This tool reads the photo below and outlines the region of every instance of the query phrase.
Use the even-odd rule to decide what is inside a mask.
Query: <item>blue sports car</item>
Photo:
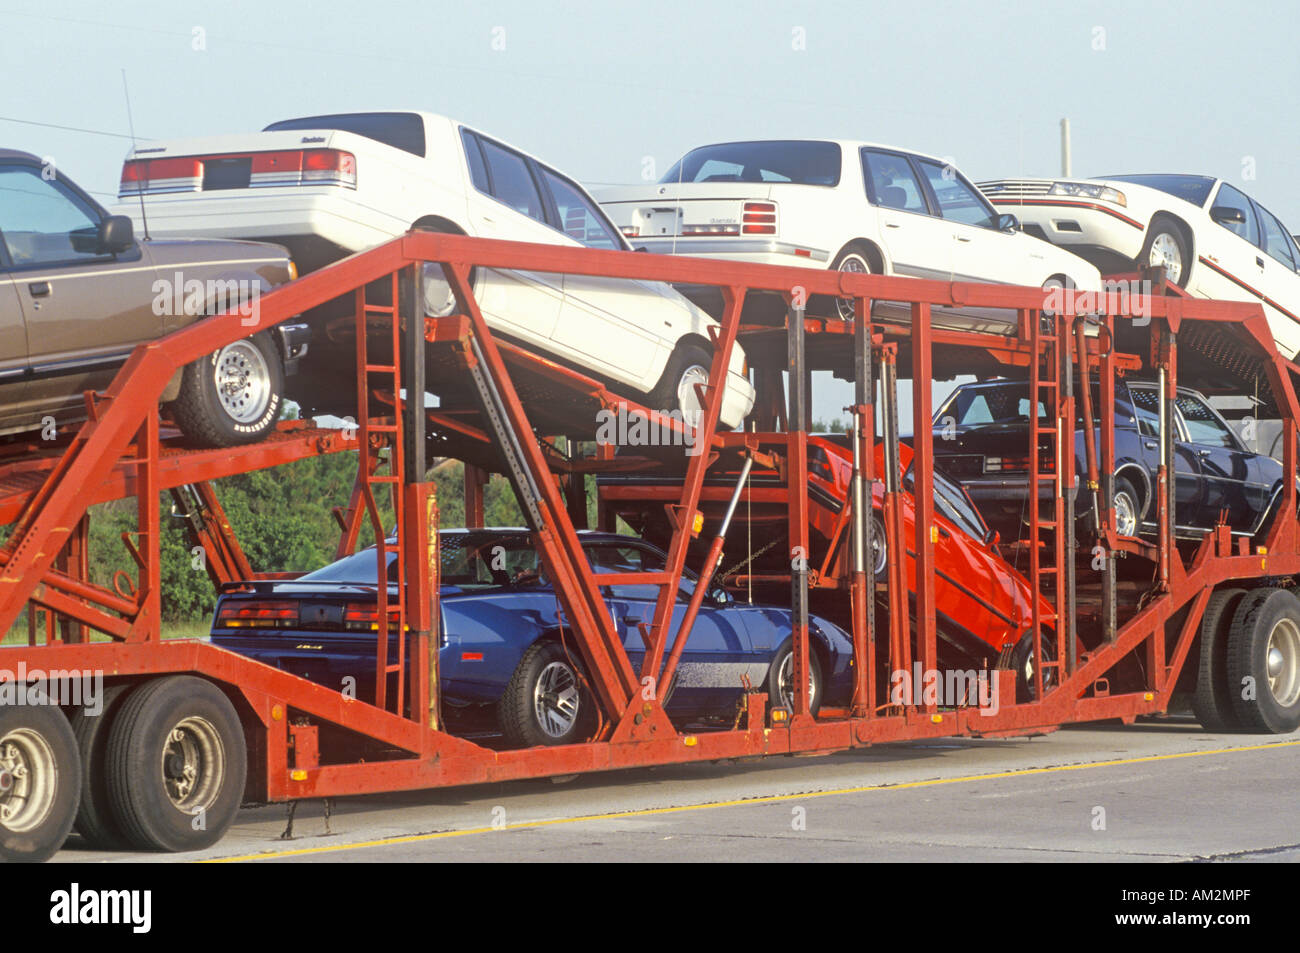
[[[582,740],[596,727],[594,703],[571,630],[561,628],[558,602],[526,529],[445,530],[440,533],[442,630],[439,654],[442,710],[449,726],[500,732],[511,747],[566,744]],[[224,589],[215,607],[212,643],[339,690],[355,689],[356,698],[375,698],[376,556],[372,547],[294,580],[232,584]],[[678,721],[731,720],[747,680],[768,691],[773,705],[791,705],[791,610],[738,602],[720,588],[706,597],[693,627],[665,703],[668,714]],[[846,702],[851,688],[852,644],[847,632],[815,615],[809,623],[811,706],[815,713],[825,699]],[[596,574],[663,571],[665,554],[638,538],[601,532],[582,532],[579,538]],[[638,670],[646,652],[640,624],[651,622],[659,587],[653,585],[614,585],[601,588],[634,668]],[[669,649],[696,583],[692,576],[681,579]],[[389,585],[397,575],[396,557],[389,557]],[[397,686],[390,676],[389,698]],[[393,644],[389,662],[397,662]]]

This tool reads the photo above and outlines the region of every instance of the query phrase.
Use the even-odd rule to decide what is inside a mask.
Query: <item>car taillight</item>
[[[760,202],[746,202],[743,207],[743,226],[742,230],[744,234],[776,234],[776,207],[774,203]]]
[[[630,225],[628,226],[622,226],[620,230],[625,237],[639,237],[640,233],[640,227]]]
[[[272,628],[297,626],[299,619],[298,602],[281,600],[260,600],[258,601],[230,601],[223,603],[218,614],[217,625],[221,627],[238,628]]]
[[[378,631],[380,617],[377,603],[349,603],[345,606],[343,618],[345,629],[353,631]],[[399,614],[399,607],[395,605],[388,605],[389,627],[394,626],[397,622]]]
[[[267,187],[299,184],[302,177],[303,160],[304,152],[297,150],[258,153],[252,156],[250,170],[250,187]]]
[[[258,188],[309,185],[334,185],[356,189],[357,169],[355,156],[349,152],[333,149],[312,149],[226,154],[176,158],[132,159],[124,163],[118,197],[137,195],[203,191],[206,163],[221,160],[249,160],[248,188]],[[222,185],[220,191],[228,191],[232,186]]]
[[[124,162],[120,183],[119,196],[143,191],[155,194],[197,191],[201,188],[203,164],[201,159],[194,157],[181,158],[135,159]]]
[[[357,181],[356,161],[354,155],[345,151],[329,149],[307,150],[302,155],[302,183],[333,184],[355,188]]]
[[[984,462],[984,469],[985,473],[1020,471],[1028,470],[1029,460],[1028,456],[1005,456],[1001,457],[987,456]]]

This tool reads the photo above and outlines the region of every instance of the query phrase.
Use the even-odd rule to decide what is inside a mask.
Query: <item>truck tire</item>
[[[167,406],[178,426],[193,442],[206,447],[228,447],[256,442],[267,435],[279,419],[283,403],[284,379],[282,360],[270,332],[264,331],[231,344],[183,368],[179,396]]]
[[[194,676],[169,676],[141,685],[124,701],[109,727],[107,758],[107,786],[113,812],[128,842],[142,850],[187,851],[209,847],[221,838],[232,822],[242,800],[247,770],[245,741],[237,712],[223,693],[212,683]]]
[[[81,771],[76,740],[67,719],[57,706],[46,704],[8,705],[0,707],[0,859],[9,862],[39,862],[49,859],[63,844],[75,820],[81,785]]]
[[[1246,593],[1243,589],[1229,588],[1215,591],[1207,603],[1201,623],[1199,637],[1199,657],[1196,686],[1193,698],[1193,708],[1196,718],[1207,731],[1228,731],[1238,729],[1240,725],[1230,694],[1227,670],[1228,637],[1234,614]]]
[[[1242,728],[1251,732],[1285,734],[1300,728],[1300,601],[1288,591],[1280,589],[1263,589],[1242,600],[1235,614],[1228,638],[1227,667],[1229,693]]]
[[[594,723],[595,703],[586,687],[581,669],[560,644],[550,641],[538,641],[526,650],[498,704],[499,721],[502,732],[512,747],[553,746],[577,743],[588,736]]]
[[[127,841],[113,812],[107,786],[107,769],[108,727],[133,685],[115,685],[104,688],[100,714],[92,715],[80,708],[71,718],[71,725],[79,750],[81,766],[80,805],[77,812],[74,827],[89,847],[100,849],[119,849],[127,846]]]
[[[791,637],[781,644],[773,655],[768,678],[769,703],[771,708],[785,708],[792,712],[794,708],[792,675],[793,665],[793,641]],[[809,713],[816,716],[819,712],[823,696],[823,681],[821,664],[810,637],[808,657],[810,686]]]

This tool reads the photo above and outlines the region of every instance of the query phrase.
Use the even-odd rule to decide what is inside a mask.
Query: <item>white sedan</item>
[[[710,145],[691,150],[655,184],[602,189],[597,194],[602,206],[632,243],[655,252],[955,281],[999,283],[1039,287],[1066,286],[1097,293],[1101,288],[1100,272],[1082,259],[1023,234],[1012,215],[1000,215],[962,174],[939,158],[863,142],[842,140],[763,140]],[[936,325],[1008,333],[1014,329],[1014,315],[1004,311],[979,314],[965,311],[935,316]],[[851,301],[836,302],[843,317],[851,315]]]
[[[1084,180],[1006,179],[978,183],[995,207],[1016,213],[1026,231],[1114,270],[1164,265],[1168,280],[1197,297],[1261,302],[1279,350],[1290,360],[1300,351],[1300,248],[1285,226],[1272,214],[1227,181],[1207,176],[1172,174],[1136,174]]]
[[[579,184],[529,155],[446,117],[420,112],[377,112],[319,116],[275,122],[259,133],[144,143],[131,151],[124,165],[117,209],[154,237],[202,236],[273,240],[291,249],[303,271],[310,271],[419,227],[480,237],[630,251],[628,243]],[[645,396],[652,409],[691,413],[699,408],[695,384],[707,380],[714,320],[666,284],[559,274],[478,270],[474,295],[493,329]],[[738,427],[752,408],[754,397],[742,348],[734,347],[720,418],[725,427]],[[434,315],[450,314],[456,304],[437,266],[429,266],[425,306]]]

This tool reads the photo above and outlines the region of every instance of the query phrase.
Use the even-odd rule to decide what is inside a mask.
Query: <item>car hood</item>
[[[143,242],[155,264],[162,266],[205,263],[288,262],[290,253],[281,245],[261,242],[196,238],[183,239],[147,240]]]

